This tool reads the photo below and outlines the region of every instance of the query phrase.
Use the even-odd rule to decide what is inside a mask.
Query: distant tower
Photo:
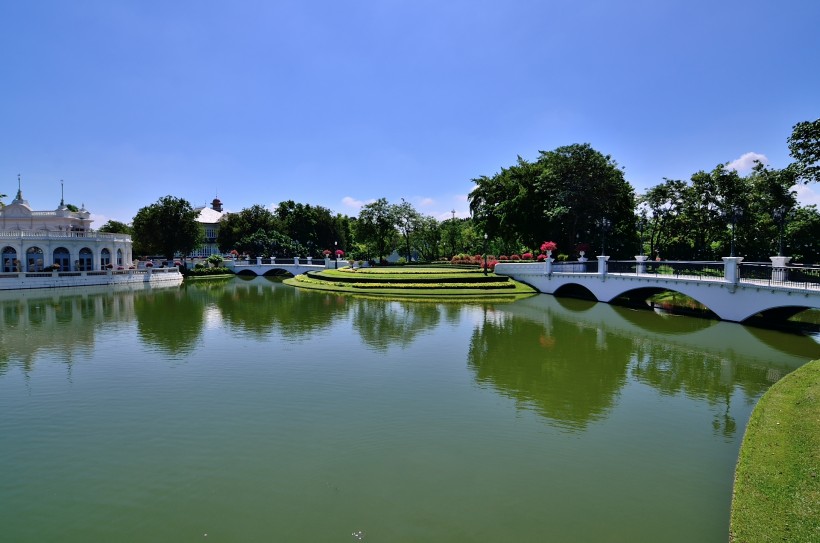
[[[218,212],[222,212],[223,210],[222,204],[221,200],[217,197],[212,202],[212,209]]]

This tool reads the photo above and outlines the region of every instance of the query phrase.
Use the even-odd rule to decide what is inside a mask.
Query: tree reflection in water
[[[626,382],[630,358],[629,339],[615,336],[607,337],[596,328],[557,319],[547,319],[544,323],[490,310],[486,315],[482,325],[474,331],[467,360],[479,383],[490,385],[519,402],[523,406],[534,409],[557,425],[569,429],[583,429],[591,422],[604,417],[611,408],[618,393]]]
[[[396,345],[403,347],[410,345],[423,332],[437,327],[441,318],[441,304],[429,302],[418,302],[398,301],[380,298],[360,298],[354,306],[353,319],[353,327],[359,334],[363,342],[372,348],[380,352],[387,351],[389,347]]]
[[[792,357],[761,343],[745,327],[735,324],[679,317],[670,319],[648,311],[638,312],[607,305],[543,296],[509,305],[502,311],[487,308],[483,322],[473,333],[468,362],[480,383],[489,385],[548,418],[559,427],[579,429],[607,415],[616,401],[621,388],[630,380],[650,386],[662,395],[681,395],[706,401],[713,411],[712,426],[715,434],[732,437],[738,425],[731,414],[731,401],[742,401],[750,405],[775,381],[796,367],[817,355],[817,345],[806,337],[793,337],[791,349],[803,353],[801,357]]]
[[[282,284],[277,280],[260,277],[249,280],[235,279],[225,286],[216,298],[216,303],[224,322],[233,329],[257,336],[264,336],[275,330],[287,337],[294,338],[303,337],[320,330],[329,328],[335,319],[349,311],[348,298],[334,293],[314,292],[305,292]]]
[[[174,355],[191,353],[195,348],[203,330],[206,301],[203,296],[190,294],[183,288],[167,288],[152,291],[136,297],[134,307],[137,320],[137,331],[141,340],[166,352]]]

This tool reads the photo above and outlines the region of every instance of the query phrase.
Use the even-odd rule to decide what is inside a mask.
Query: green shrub
[[[195,268],[182,271],[185,277],[196,277],[214,275],[232,274],[233,272],[230,268],[224,267],[218,267],[208,268],[198,263]]]

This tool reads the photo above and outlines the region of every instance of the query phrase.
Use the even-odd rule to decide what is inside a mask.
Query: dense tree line
[[[795,162],[780,171],[758,163],[746,177],[724,165],[695,173],[687,180],[666,179],[637,196],[617,162],[586,144],[575,144],[540,153],[533,162],[520,157],[514,164],[493,175],[476,177],[469,198],[471,218],[453,217],[443,220],[423,215],[404,199],[394,204],[383,198],[363,206],[357,218],[333,213],[327,208],[285,200],[272,211],[258,204],[223,217],[217,240],[221,252],[235,251],[254,256],[321,255],[341,250],[347,259],[380,260],[395,251],[409,260],[432,261],[464,253],[518,254],[537,251],[544,240],[556,241],[558,255],[576,256],[579,249],[630,259],[639,252],[668,259],[716,260],[732,252],[749,260],[764,261],[782,251],[797,261],[812,262],[819,260],[820,216],[815,206],[799,206],[791,188],[796,184],[820,181],[820,120],[796,124],[787,143]],[[169,255],[189,252],[202,240],[189,202],[168,196],[140,210],[132,223],[134,239],[141,251]],[[111,231],[126,231],[127,225],[111,222],[103,227]]]
[[[735,255],[746,257],[746,261],[768,261],[768,257],[779,254],[782,240],[784,253],[800,261],[816,262],[819,248],[814,240],[820,238],[820,217],[815,206],[799,206],[791,187],[797,182],[794,168],[772,169],[758,163],[748,176],[743,176],[721,164],[709,172],[695,172],[688,181],[668,180],[647,190],[639,199],[639,225],[644,225],[646,250],[652,255],[658,254],[668,259],[717,260],[731,253],[734,237]]]

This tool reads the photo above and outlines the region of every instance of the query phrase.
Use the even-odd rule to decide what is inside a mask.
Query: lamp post
[[[455,219],[456,209],[451,210],[452,216],[450,232],[451,238],[451,257],[455,255],[455,242],[456,234],[455,230],[456,226],[455,223]]]
[[[334,240],[334,249],[335,263],[334,268],[338,270],[338,242]]]
[[[601,229],[602,233],[602,245],[601,256],[605,256],[605,247],[606,233],[611,226],[611,222],[608,218],[604,217],[599,220],[598,224]]]
[[[487,250],[487,246],[488,234],[484,232],[484,275],[486,276],[488,273],[488,267]]]
[[[735,257],[735,237],[736,223],[742,216],[743,211],[741,207],[736,205],[731,208],[730,212],[731,224],[731,234],[730,253],[730,257]]]
[[[645,213],[642,213],[639,219],[638,223],[640,240],[639,253],[640,257],[644,255],[644,249],[643,242],[644,244],[644,239],[643,235],[647,220]]]
[[[786,221],[788,210],[785,206],[781,206],[773,210],[773,217],[779,228],[779,249],[778,256],[783,256],[783,243],[784,225]]]

